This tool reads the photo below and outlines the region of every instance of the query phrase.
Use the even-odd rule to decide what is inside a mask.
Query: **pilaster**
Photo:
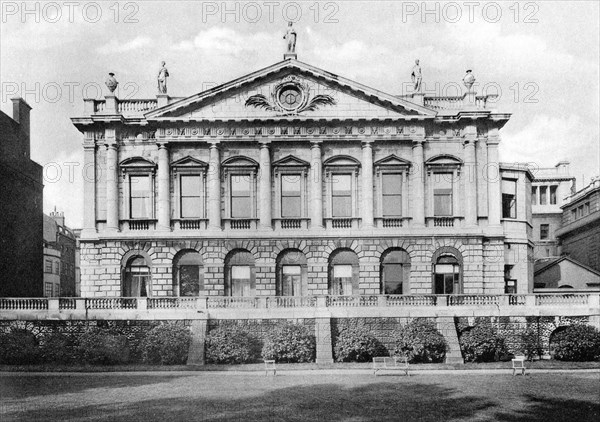
[[[105,145],[107,149],[106,178],[107,217],[106,226],[108,231],[119,231],[119,214],[118,191],[118,146],[115,129],[106,129],[105,139],[106,139]]]
[[[323,209],[322,186],[322,167],[321,142],[313,142],[311,145],[311,156],[310,191],[311,213],[311,229],[323,228]]]
[[[90,134],[86,132],[86,137],[84,141],[84,165],[83,169],[84,197],[84,219],[83,224],[82,237],[95,236],[96,232],[96,190],[95,186],[96,180],[96,148],[95,141]]]
[[[411,209],[412,225],[415,227],[424,227],[425,221],[425,206],[424,183],[425,168],[424,157],[424,139],[418,139],[413,141],[413,163],[411,185],[412,196],[411,201]]]
[[[374,188],[373,183],[373,160],[372,141],[365,141],[362,145],[362,194],[361,215],[363,228],[372,228],[374,225],[374,209],[373,192]]]
[[[476,132],[474,136],[469,135],[464,144],[464,155],[465,167],[463,173],[465,192],[465,223],[467,227],[472,227],[477,225],[477,165],[475,151],[475,142]]]
[[[171,214],[169,180],[169,155],[168,148],[166,143],[158,143],[158,223],[157,230],[162,231],[170,231],[170,218]]]
[[[272,193],[271,170],[271,159],[270,155],[269,142],[260,142],[260,169],[259,192],[260,214],[260,229],[265,230],[272,230],[272,214],[271,210],[272,206],[271,201]]]
[[[501,215],[500,209],[501,205],[501,194],[499,160],[498,146],[499,142],[499,136],[495,128],[493,133],[491,130],[487,141],[487,150],[488,154],[487,171],[488,193],[488,224],[491,226],[499,226]]]
[[[220,180],[220,152],[217,143],[211,143],[209,149],[209,165],[207,177],[208,181],[208,209],[209,229],[216,230],[221,230],[221,203]]]

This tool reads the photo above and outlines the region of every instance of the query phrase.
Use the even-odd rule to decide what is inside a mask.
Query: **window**
[[[455,294],[460,293],[459,285],[460,279],[460,266],[456,257],[449,255],[443,255],[439,257],[434,265],[434,294]]]
[[[150,270],[145,258],[141,256],[134,256],[128,261],[124,271],[123,277],[122,293],[123,297],[146,297],[149,290],[150,276]]]
[[[383,253],[380,268],[382,291],[385,294],[406,294],[411,292],[408,284],[410,277],[410,259],[407,252],[403,250],[393,250]]]
[[[230,296],[235,296],[239,297],[248,296],[253,296],[255,293],[255,278],[254,257],[249,251],[243,250],[234,250],[226,258],[225,262],[226,280],[226,294]]]
[[[588,215],[590,212],[590,203],[588,202],[584,204],[584,215]]]
[[[543,240],[548,239],[549,237],[549,224],[541,224],[540,227],[540,239]]]
[[[60,262],[56,261],[54,263],[54,274],[60,274]]]
[[[511,277],[513,266],[514,265],[505,265],[504,268],[505,291],[505,294],[516,294],[517,292],[517,280],[516,280]]]
[[[537,186],[533,186],[532,189],[532,205],[536,205],[538,204],[537,197],[538,192],[538,188]]]
[[[553,205],[557,204],[557,186],[551,186],[549,187],[550,193],[550,204],[554,204]]]
[[[572,209],[571,212],[571,217],[573,220],[577,219],[577,211],[576,209]]]
[[[307,278],[307,263],[305,255],[299,250],[290,249],[283,252],[277,257],[277,279],[276,294],[279,296],[302,296],[306,288],[305,286]]]
[[[382,216],[386,218],[402,217],[402,173],[392,173],[382,175]]]
[[[197,296],[204,290],[203,275],[203,268],[201,255],[196,251],[180,251],[174,259],[173,272],[173,281],[174,295],[183,297],[192,296]]]
[[[54,287],[54,297],[60,297],[60,286],[59,284],[55,284]]]
[[[129,218],[134,219],[146,219],[152,217],[151,192],[150,185],[150,176],[146,175],[130,175],[129,180],[130,202],[130,213]]]
[[[203,216],[202,209],[202,181],[200,175],[180,175],[180,218],[200,218]]]
[[[540,205],[547,205],[547,187],[545,186],[540,186]]]
[[[453,194],[452,183],[453,173],[433,173],[433,182],[434,216],[453,216]]]
[[[53,291],[53,283],[49,282],[45,282],[47,283],[44,283],[44,296],[47,297],[52,297]]]
[[[348,218],[352,217],[352,175],[348,174],[334,174],[331,179],[332,183],[332,218]]]
[[[53,268],[53,264],[51,260],[46,259],[45,262],[44,272],[47,273],[52,273]]]
[[[352,250],[339,250],[332,253],[329,262],[329,293],[332,295],[351,295],[358,292],[358,281],[359,265],[358,256]]]
[[[231,205],[230,204],[231,214],[231,218],[252,218],[251,195],[251,183],[250,174],[244,174],[242,175],[232,175],[230,179]]]
[[[503,179],[502,182],[502,214],[503,218],[516,219],[516,192],[517,180]]]
[[[301,199],[301,174],[283,174],[281,177],[281,218],[297,218],[301,217],[302,204]]]
[[[582,205],[577,208],[577,214],[578,218],[584,217],[583,216],[583,205]]]

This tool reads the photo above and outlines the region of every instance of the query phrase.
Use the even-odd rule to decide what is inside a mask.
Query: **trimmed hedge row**
[[[129,340],[127,336],[113,329],[101,328],[92,328],[78,335],[72,336],[56,332],[38,338],[30,331],[23,329],[13,329],[10,333],[0,334],[0,363],[18,365],[40,363],[65,363],[84,362],[90,364],[121,364],[133,362],[140,360],[145,363],[171,365],[169,364],[182,364],[186,362],[191,335],[187,328],[174,324],[161,324],[148,331],[138,346]]]

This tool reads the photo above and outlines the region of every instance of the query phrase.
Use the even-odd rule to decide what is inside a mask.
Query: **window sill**
[[[348,217],[340,218],[334,217],[324,218],[326,225],[326,229],[358,229],[360,224],[361,218],[353,217]]]
[[[257,225],[258,219],[256,218],[224,218],[223,221],[225,230],[253,230],[257,229]]]
[[[206,230],[207,226],[208,219],[204,218],[182,218],[178,219],[173,219],[171,223],[173,230]]]
[[[459,227],[461,221],[465,218],[462,216],[430,216],[426,218],[427,227]]]
[[[274,218],[273,220],[275,224],[275,230],[304,230],[308,229],[308,223],[310,219],[305,217],[297,217],[285,218]]]
[[[411,218],[402,216],[400,217],[375,217],[376,227],[381,228],[397,228],[401,227],[406,226]]]

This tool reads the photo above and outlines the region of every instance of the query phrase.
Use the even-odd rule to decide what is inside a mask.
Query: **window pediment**
[[[464,162],[458,158],[454,156],[445,154],[440,154],[442,155],[437,155],[430,158],[424,163],[428,166],[433,166],[450,167],[461,166]]]
[[[182,158],[171,163],[171,167],[182,168],[207,168],[208,164],[201,160],[194,158],[190,156],[185,156],[187,157]]]
[[[236,157],[231,157],[227,159],[222,162],[222,166],[225,168],[254,168],[258,167],[258,163],[254,160],[247,157],[241,156],[234,156]]]
[[[375,162],[373,166],[380,167],[407,167],[411,166],[411,162],[410,162],[399,157],[394,154],[388,156]]]
[[[353,157],[345,155],[339,155],[330,158],[324,161],[324,165],[330,167],[360,167],[360,162]]]
[[[272,163],[273,167],[290,168],[305,168],[310,166],[309,163],[296,157],[292,155],[289,155],[285,157]]]
[[[131,170],[139,169],[143,169],[147,170],[156,168],[156,164],[153,162],[142,157],[132,157],[122,160],[119,166],[124,169],[133,169]]]

